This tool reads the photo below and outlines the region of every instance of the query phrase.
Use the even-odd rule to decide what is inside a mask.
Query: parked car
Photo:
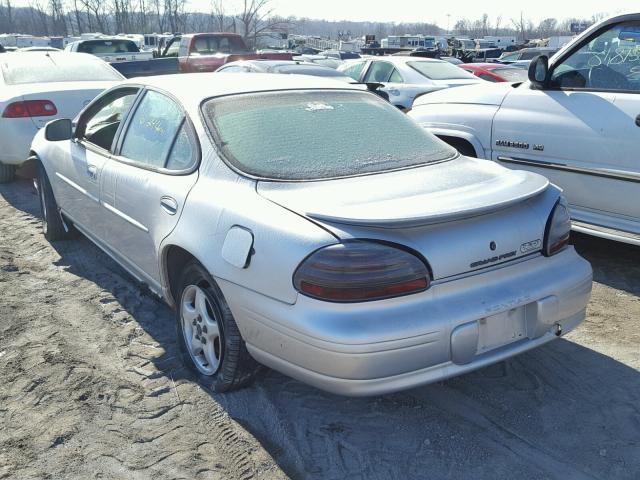
[[[467,64],[460,64],[459,67],[472,74],[484,80],[491,82],[522,82],[527,80],[528,74],[525,69],[517,68],[501,64],[491,63],[469,63]]]
[[[36,136],[32,148],[39,173],[37,181],[45,234],[50,241],[66,237],[72,226],[86,235],[176,309],[177,339],[184,360],[204,385],[220,393],[249,384],[259,363],[326,390],[345,395],[375,395],[413,387],[468,372],[544,344],[577,326],[584,318],[592,283],[591,266],[567,245],[570,226],[566,205],[559,189],[537,174],[509,170],[489,162],[463,157],[386,102],[354,86],[310,76],[217,74],[214,82],[210,75],[159,76],[127,81],[99,96],[74,120],[55,120]]]
[[[359,53],[351,51],[329,50],[326,50],[319,52],[318,56],[323,56],[328,58],[332,58],[344,61],[345,60],[359,59],[361,56]]]
[[[135,42],[130,39],[115,37],[101,37],[84,40],[80,40],[67,44],[64,50],[68,52],[76,52],[90,54],[102,59],[106,62],[113,63],[128,61],[149,61],[153,56],[152,52],[141,52]]]
[[[225,73],[265,73],[288,74],[307,75],[323,77],[329,77],[336,80],[341,80],[350,83],[354,80],[330,67],[312,63],[311,62],[278,60],[244,60],[226,64],[219,68],[216,72]]]
[[[446,61],[426,58],[403,56],[389,56],[380,58],[366,58],[350,61],[339,67],[339,71],[359,82],[367,83],[372,82],[383,84],[381,90],[387,93],[392,104],[403,110],[410,110],[415,98],[426,93],[447,88],[483,82],[483,81]]]
[[[466,154],[492,160],[509,167],[541,173],[563,189],[570,203],[574,229],[594,235],[640,245],[640,206],[636,199],[640,198],[640,163],[637,158],[640,138],[640,58],[635,53],[640,43],[640,13],[618,16],[599,22],[557,53],[549,62],[546,56],[534,60],[529,70],[529,81],[515,87],[506,84],[481,86],[457,89],[454,96],[446,91],[422,97],[417,101],[411,114],[419,123]]]
[[[63,50],[54,47],[40,46],[31,46],[33,47],[28,47],[20,48],[19,51],[22,52],[58,52]]]
[[[449,56],[440,56],[439,59],[455,65],[459,65],[463,63],[463,61],[457,58]]]
[[[26,161],[29,156],[29,147],[36,132],[51,120],[63,117],[73,117],[98,94],[122,80],[122,76],[106,63],[90,55],[59,52],[31,52],[27,54],[1,55],[0,60],[0,143],[2,147],[0,154],[0,182],[10,182],[14,177],[15,169]]]
[[[499,63],[508,64],[518,61],[530,61],[539,55],[545,55],[549,57],[553,56],[558,50],[557,48],[539,47],[533,47],[529,48],[525,48],[514,52],[504,52],[498,59]]]
[[[324,56],[325,55],[298,55],[293,57],[293,60],[299,61],[303,61],[316,64],[326,66],[335,69],[344,64],[344,61],[337,58]]]

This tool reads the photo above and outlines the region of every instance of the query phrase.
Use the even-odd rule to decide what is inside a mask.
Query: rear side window
[[[252,176],[278,180],[309,180],[352,176],[411,167],[456,157],[456,151],[424,130],[416,123],[396,108],[373,94],[356,91],[308,90],[234,95],[207,101],[203,106],[204,117],[223,156],[232,166]]]
[[[177,103],[163,94],[153,91],[148,91],[134,112],[127,130],[120,152],[121,156],[139,163],[156,168],[170,168],[178,170],[182,170],[191,166],[194,148],[190,145],[191,139],[183,127],[185,119],[184,113]]]

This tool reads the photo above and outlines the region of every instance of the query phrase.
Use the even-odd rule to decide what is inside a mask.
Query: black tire
[[[236,390],[249,385],[262,368],[250,355],[231,312],[220,289],[207,271],[197,261],[193,260],[185,265],[175,296],[177,302],[176,309],[176,331],[178,343],[183,362],[195,374],[198,381],[204,387],[220,393]],[[199,369],[189,350],[185,336],[185,328],[183,322],[183,302],[188,301],[186,297],[193,286],[198,287],[205,295],[208,302],[207,306],[217,321],[219,332],[218,352],[220,356],[219,365],[214,373],[206,374]]]
[[[0,183],[8,183],[14,180],[16,168],[15,165],[11,165],[5,164],[0,162]]]
[[[47,175],[42,164],[38,163],[37,169],[36,184],[40,203],[42,218],[42,225],[44,236],[50,241],[55,241],[67,239],[71,237],[65,228]]]

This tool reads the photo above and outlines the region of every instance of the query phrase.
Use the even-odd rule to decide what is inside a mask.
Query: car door
[[[57,197],[64,212],[77,226],[91,236],[101,240],[104,238],[101,207],[102,172],[111,155],[116,135],[139,91],[137,86],[113,89],[97,99],[82,113],[77,121],[73,139],[69,143],[68,150],[61,161],[56,163],[56,174]]]
[[[492,138],[493,147],[492,158],[512,168],[533,170],[544,175],[563,188],[572,207],[574,220],[594,226],[605,227],[640,234],[640,207],[636,201],[629,201],[640,195],[640,163],[637,158],[640,141],[640,22],[625,22],[606,26],[570,51],[552,65],[548,85],[545,89],[533,89],[527,83],[508,94],[494,119]]]
[[[105,206],[111,214],[107,241],[121,262],[158,292],[160,285],[158,250],[160,243],[173,229],[177,223],[188,194],[197,179],[197,165],[200,155],[199,144],[193,126],[179,103],[164,92],[148,89],[136,104],[120,138],[113,161],[108,164],[106,175],[113,180],[114,190],[112,202]]]

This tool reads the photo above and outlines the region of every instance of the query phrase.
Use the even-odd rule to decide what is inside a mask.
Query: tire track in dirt
[[[129,276],[84,238],[49,245],[41,234],[37,213],[37,199],[28,184],[22,182],[0,187],[0,320],[0,374],[3,380],[0,390],[0,478],[183,478],[266,479],[286,477],[257,441],[229,416],[213,397],[193,383],[178,358],[172,314],[166,306],[143,292]]]

